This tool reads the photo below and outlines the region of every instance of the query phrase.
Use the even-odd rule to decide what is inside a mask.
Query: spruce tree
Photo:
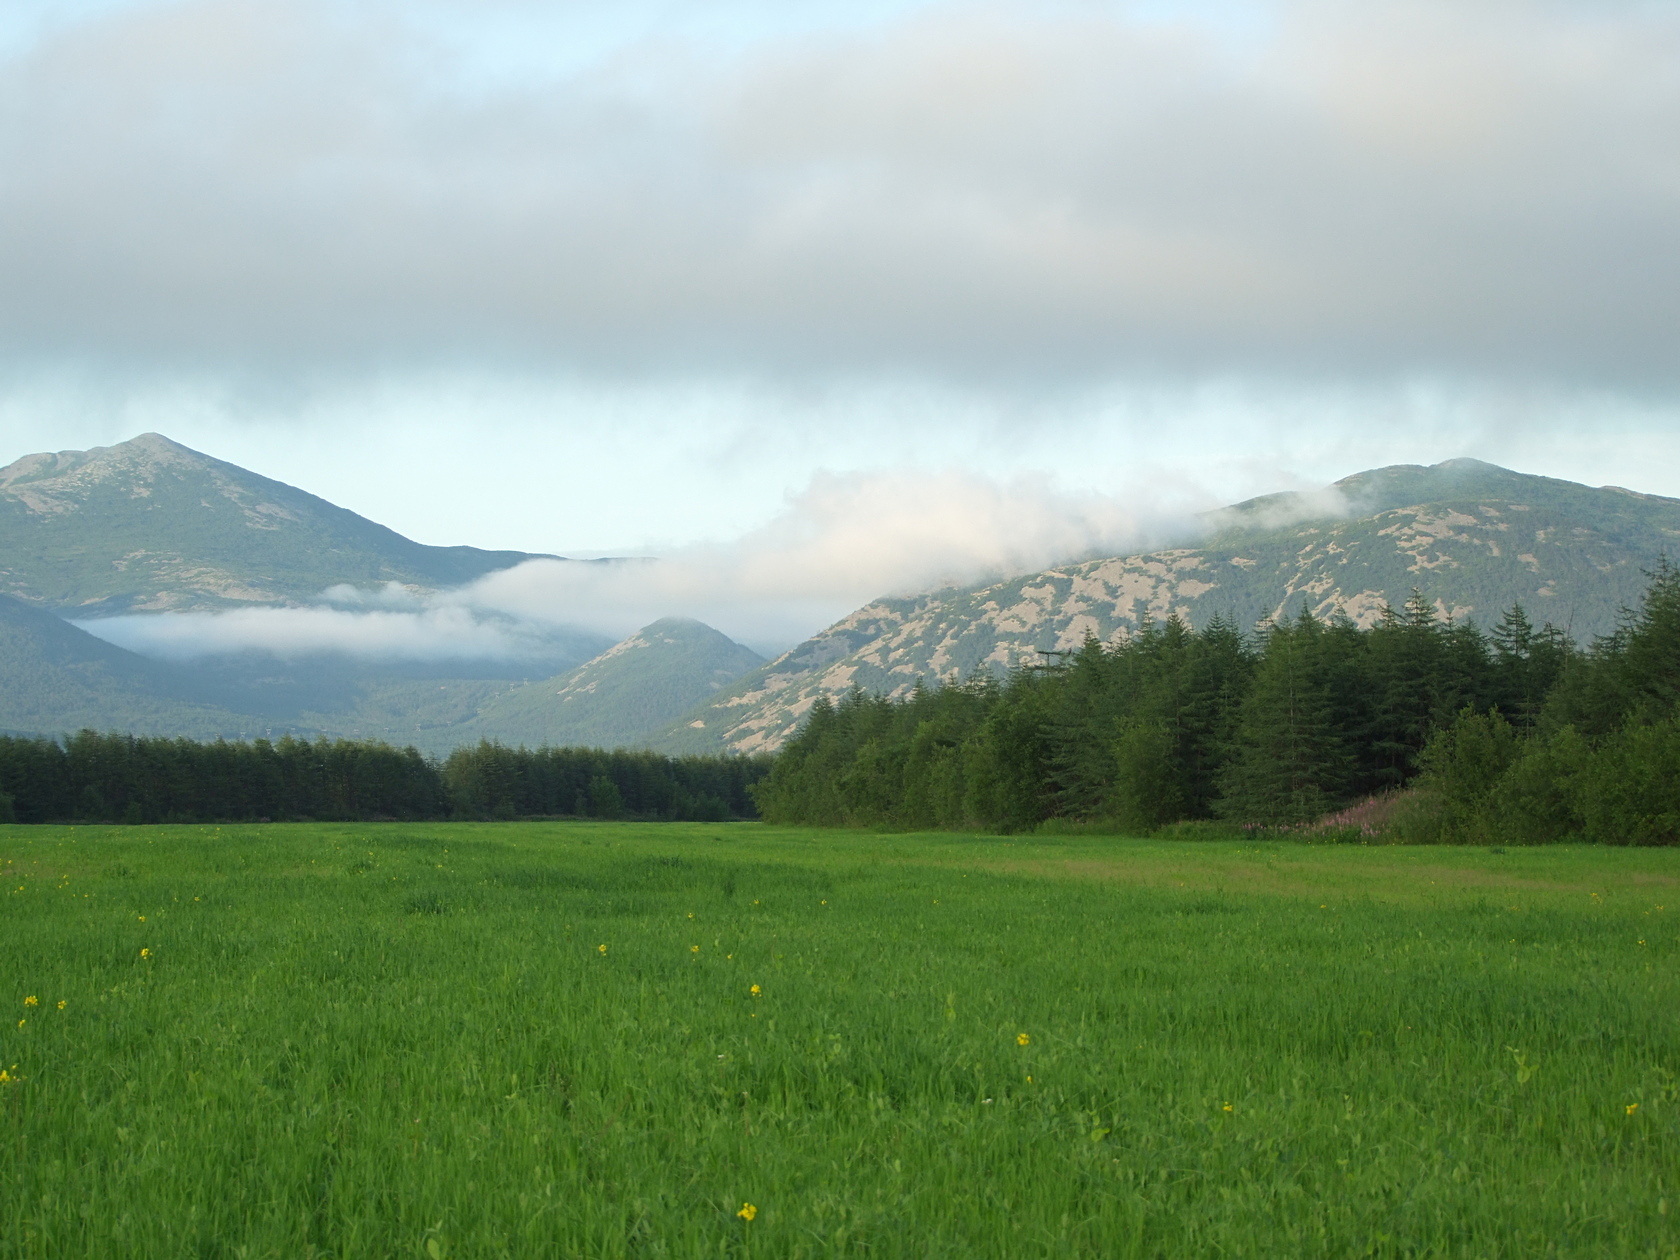
[[[1238,821],[1285,825],[1306,822],[1332,809],[1345,791],[1352,771],[1351,759],[1335,722],[1322,651],[1326,628],[1304,608],[1294,624],[1282,620],[1266,630],[1253,685],[1241,707],[1235,754],[1220,776],[1222,793],[1214,808],[1218,815]]]

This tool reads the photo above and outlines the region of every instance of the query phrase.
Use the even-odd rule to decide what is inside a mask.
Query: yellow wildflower
[[[1030,1044],[1031,1038],[1029,1034],[1022,1032],[1017,1035],[1016,1041],[1019,1046],[1026,1046]]]
[[[151,951],[147,948],[143,947],[140,951],[140,957],[143,959],[151,957]]]
[[[750,995],[754,997],[760,996],[762,992],[761,986],[756,983],[750,986]]]
[[[700,950],[700,946],[694,944],[691,948],[691,953],[697,954]]]
[[[608,950],[607,944],[603,943],[597,946],[598,952],[602,955],[607,954]]]
[[[1223,1104],[1222,1110],[1227,1113],[1233,1112],[1233,1106],[1231,1103],[1227,1102]]]
[[[757,1207],[749,1202],[744,1202],[741,1208],[735,1215],[746,1221],[750,1222],[755,1219],[758,1211]]]
[[[38,1004],[37,996],[31,995],[24,998],[24,1006],[37,1006]]]
[[[1639,1106],[1638,1102],[1626,1105],[1625,1111],[1628,1116],[1632,1116]]]
[[[67,1002],[64,1000],[59,1000],[57,1003],[57,1009],[62,1010],[66,1008]]]

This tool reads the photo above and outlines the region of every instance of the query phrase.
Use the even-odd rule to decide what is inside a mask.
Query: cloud
[[[138,614],[76,622],[80,627],[116,645],[149,657],[178,661],[256,651],[287,659],[328,654],[391,662],[470,661],[520,661],[555,656],[557,627],[495,615],[494,611],[442,603],[426,604],[411,611],[357,611],[326,607],[248,608],[212,613]]]
[[[537,560],[487,577],[447,598],[521,617],[567,620],[624,634],[662,615],[694,616],[758,647],[787,647],[877,596],[903,594],[1046,567],[1060,561],[1138,549],[1171,537],[1191,536],[1201,528],[1185,503],[1158,491],[1113,495],[1062,492],[1048,477],[1023,477],[1001,482],[969,473],[900,471],[820,475],[771,522],[730,543],[693,545],[641,563],[585,567]]]
[[[791,35],[735,48],[651,38],[552,79],[465,77],[448,45],[404,21],[401,7],[270,0],[195,0],[128,9],[61,30],[14,58],[0,82],[0,342],[11,355],[329,368],[453,356],[631,372],[926,373],[979,382],[1005,375],[1084,380],[1115,373],[1279,372],[1317,376],[1436,372],[1673,386],[1680,311],[1680,14],[1671,5],[1284,0],[1241,30],[1115,6],[953,4],[826,36]]]
[[[1043,476],[999,482],[965,472],[821,475],[771,522],[734,541],[677,548],[662,558],[590,564],[534,560],[449,591],[420,592],[393,584],[373,588],[335,587],[323,593],[322,606],[119,617],[78,623],[109,641],[148,655],[177,659],[259,650],[290,658],[328,652],[376,660],[518,660],[542,657],[581,628],[617,639],[662,616],[696,617],[761,650],[778,652],[874,598],[1037,569],[1063,560],[1133,550],[1203,528],[1185,503],[1159,491],[1121,495],[1064,492]]]

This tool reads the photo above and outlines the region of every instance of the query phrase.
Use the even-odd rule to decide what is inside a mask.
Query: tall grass
[[[0,938],[4,943],[0,1110],[0,1256],[45,1256],[1672,1256],[1680,1253],[1680,853],[1655,851],[1416,849],[821,833],[750,825],[427,824],[0,829]]]

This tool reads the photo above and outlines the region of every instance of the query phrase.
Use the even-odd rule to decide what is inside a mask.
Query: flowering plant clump
[[[758,1212],[756,1206],[749,1202],[743,1202],[741,1209],[735,1215],[746,1221],[750,1222],[755,1219]]]

